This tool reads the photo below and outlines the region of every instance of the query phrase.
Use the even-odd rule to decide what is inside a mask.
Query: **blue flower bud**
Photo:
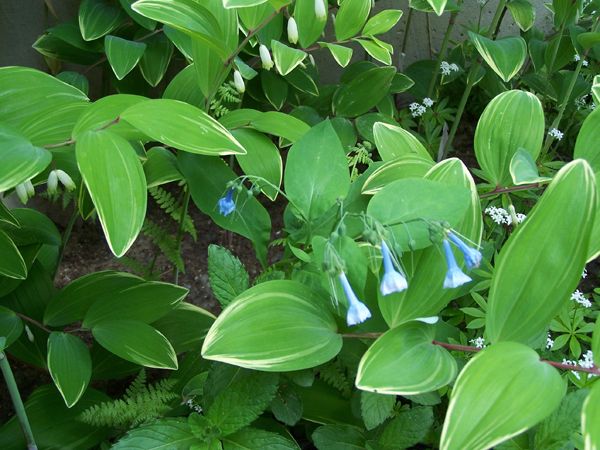
[[[339,275],[339,279],[349,303],[346,320],[349,327],[363,322],[370,318],[371,314],[369,310],[357,297],[350,285],[345,273],[341,272]]]
[[[218,202],[219,212],[224,216],[231,214],[236,209],[236,205],[233,199],[233,188],[229,188],[225,196],[219,199]]]
[[[456,288],[473,280],[462,271],[457,264],[449,242],[446,238],[442,242],[444,250],[447,266],[447,271],[443,286],[445,288]]]
[[[380,286],[380,293],[385,296],[392,293],[404,291],[408,286],[405,276],[394,268],[390,250],[386,243],[382,240],[381,245],[381,249],[383,260],[384,274]]]
[[[448,237],[459,249],[462,253],[464,257],[465,263],[469,270],[473,268],[479,267],[482,259],[482,255],[480,251],[476,249],[470,247],[466,244],[457,236],[453,233],[449,231]]]

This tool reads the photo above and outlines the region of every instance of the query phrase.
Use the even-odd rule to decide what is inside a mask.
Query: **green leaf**
[[[565,396],[558,408],[538,426],[535,435],[535,441],[534,448],[547,449],[555,449],[568,448],[574,446],[573,434],[578,432],[581,426],[581,416],[582,406],[587,394],[587,390],[580,390],[570,393]]]
[[[310,130],[310,126],[301,120],[290,115],[284,113],[273,111],[261,113],[249,121],[250,126],[258,131],[281,137],[294,143]]]
[[[148,30],[153,31],[156,27],[156,21],[147,18],[134,11],[130,6],[137,0],[119,0],[120,5],[126,13],[128,15],[137,23]]]
[[[49,372],[67,407],[70,408],[78,402],[86,390],[92,374],[92,363],[89,351],[86,345],[77,337],[68,333],[56,332],[52,332],[49,337],[48,342],[48,346],[47,363]]]
[[[6,348],[7,348],[20,337],[23,330],[24,329],[22,321],[18,315],[13,311],[0,305],[0,337],[5,339],[1,352]]]
[[[337,115],[345,117],[354,117],[366,113],[378,103],[387,94],[389,90],[396,71],[395,67],[374,67],[361,73],[346,84],[342,84],[335,93],[333,97],[333,109]]]
[[[273,53],[273,58],[278,72],[283,76],[287,75],[295,69],[307,57],[307,53],[301,50],[289,47],[275,40],[271,40],[271,46]]]
[[[540,101],[536,96],[528,92],[516,90],[511,90],[498,95],[488,104],[480,118],[475,133],[474,146],[477,159],[489,182],[497,186],[507,186],[512,182],[509,170],[510,163],[514,155],[519,149],[523,149],[531,155],[532,159],[536,160],[540,152],[544,135],[545,126],[543,109]]]
[[[209,45],[204,41],[197,39],[192,39],[192,54],[193,60],[198,62],[194,64],[196,74],[196,78],[195,82],[199,85],[201,91],[204,97],[212,97],[223,83],[226,79],[231,69],[230,65],[224,66],[221,56]]]
[[[370,40],[360,39],[354,39],[354,41],[358,42],[365,51],[372,57],[376,60],[381,62],[387,65],[391,65],[391,55],[389,51],[385,48],[381,47],[378,43]]]
[[[407,178],[392,182],[375,194],[369,202],[367,212],[385,226],[390,226],[396,239],[396,243],[406,249],[419,249],[431,245],[428,221],[446,221],[452,226],[456,225],[463,217],[469,206],[470,195],[468,190],[462,186],[424,179]]]
[[[168,68],[173,52],[173,46],[168,37],[162,34],[154,34],[145,40],[146,48],[139,62],[139,68],[144,78],[151,86],[156,87],[163,78]]]
[[[383,448],[393,450],[398,450],[412,447],[423,441],[433,425],[434,421],[433,412],[431,407],[415,407],[408,410],[404,409],[385,427],[378,441]]]
[[[346,67],[349,63],[352,57],[353,52],[353,48],[346,47],[341,45],[324,42],[317,43],[323,48],[324,47],[328,49],[334,58],[337,63],[342,67]]]
[[[591,89],[591,93],[595,103],[600,105],[600,75],[596,75],[593,80],[593,84]]]
[[[163,147],[156,146],[149,149],[146,154],[147,159],[143,167],[144,170],[148,188],[154,187],[175,181],[180,181],[183,177],[177,166],[177,158],[172,152]]]
[[[14,187],[19,184],[32,178],[44,170],[50,163],[52,159],[51,153],[45,149],[33,146],[30,142],[17,132],[0,125],[0,157],[2,160],[2,165],[0,168],[0,192],[4,192]]]
[[[241,145],[225,128],[203,111],[189,104],[174,100],[164,99],[155,99],[136,104],[128,108],[121,114],[121,118],[135,126],[153,139],[178,149],[193,153],[211,155],[245,154],[246,150]]]
[[[82,327],[91,328],[100,323],[115,320],[135,320],[146,323],[150,323],[161,318],[178,305],[188,293],[188,289],[173,284],[160,282],[146,282],[112,292],[111,298],[105,298],[92,304],[85,315]]]
[[[444,12],[447,2],[447,0],[427,0],[427,2],[433,9],[438,16],[441,16]]]
[[[520,147],[512,157],[510,164],[510,172],[512,180],[515,185],[544,182],[550,180],[551,178],[540,176],[535,162],[530,153]]]
[[[363,356],[359,365],[356,380],[356,386],[360,389],[378,393],[400,395],[409,395],[429,392],[440,388],[451,382],[456,375],[457,369],[456,362],[447,350],[431,343],[435,336],[435,327],[419,322],[409,322],[388,331],[375,341]]]
[[[282,109],[286,101],[289,90],[289,85],[281,76],[271,71],[263,70],[260,75],[261,86],[266,98],[273,107],[278,110]]]
[[[12,128],[19,132],[36,146],[61,142],[70,138],[73,126],[79,116],[89,105],[87,97],[79,90],[63,82],[52,76],[34,69],[19,67],[1,67],[0,72],[0,115],[4,125]],[[30,107],[34,104],[35,108]]]
[[[79,415],[86,409],[97,403],[110,400],[105,394],[90,388],[86,392],[75,406],[69,409],[54,386],[50,385],[45,385],[38,388],[30,395],[25,403],[25,410],[34,434],[35,440],[39,448],[69,450],[78,450],[98,447],[102,441],[108,438],[111,432],[109,428],[100,428],[85,424],[79,420]],[[21,450],[27,447],[24,436],[16,416],[14,416],[0,428],[0,447],[4,450]]]
[[[27,267],[24,260],[15,244],[9,236],[0,229],[0,274],[10,278],[23,279],[27,278]]]
[[[578,285],[587,257],[590,236],[596,209],[596,195],[595,178],[588,164],[582,160],[576,160],[566,165],[561,169],[526,219],[505,243],[497,260],[491,283],[486,321],[486,332],[491,342],[510,341],[533,343],[547,328],[551,320],[569,300],[570,295]],[[579,237],[575,240],[571,237],[575,234]]]
[[[117,79],[121,80],[135,67],[142,57],[146,48],[146,43],[131,41],[115,36],[107,35],[105,38],[105,49],[107,58]]]
[[[248,198],[243,192],[243,199],[237,202],[235,212],[227,216],[220,214],[217,205],[218,200],[226,193],[228,183],[238,177],[221,159],[182,152],[178,156],[179,168],[184,175],[190,188],[193,201],[201,211],[209,216],[220,227],[234,232],[252,240],[259,261],[266,266],[266,256],[271,228],[270,216],[264,207],[253,197]]]
[[[194,105],[201,105],[205,101],[205,97],[198,83],[197,74],[195,67],[195,64],[191,64],[179,72],[171,81],[163,93],[162,98],[182,101]]]
[[[145,218],[147,202],[147,186],[142,166],[131,144],[121,137],[106,131],[99,132],[86,132],[78,138],[76,146],[77,163],[86,186],[89,192],[97,212],[110,249],[118,258],[126,253],[139,234]]]
[[[315,126],[298,141],[292,147],[288,153],[284,178],[285,190],[290,202],[300,210],[306,220],[314,220],[333,206],[338,199],[346,196],[350,186],[350,177],[344,149],[330,121],[326,120]]]
[[[84,40],[91,41],[104,36],[119,26],[123,22],[124,17],[120,9],[108,1],[102,0],[82,0],[79,9],[78,17],[81,34]]]
[[[338,41],[348,40],[358,34],[368,18],[371,8],[371,0],[343,0],[336,15],[335,24],[335,34]]]
[[[521,30],[525,32],[529,30],[534,25],[536,16],[536,11],[534,7],[529,0],[512,0],[506,5],[511,14],[515,22]]]
[[[374,141],[380,156],[383,161],[390,161],[402,156],[410,155],[414,154],[432,162],[431,156],[427,150],[413,134],[399,126],[395,126],[381,122],[376,122],[373,126],[373,131]]]
[[[422,178],[434,165],[430,158],[424,158],[415,154],[407,154],[387,161],[376,168],[368,177],[365,181],[362,187],[362,194],[368,195],[372,195],[378,192],[389,184],[397,180],[405,178]]]
[[[597,318],[595,324],[591,346],[592,351],[594,355],[594,362],[597,367],[600,367],[600,318]]]
[[[167,339],[156,329],[142,322],[131,320],[113,320],[95,325],[92,329],[92,333],[97,342],[112,353],[128,361],[147,367],[176,370],[178,366],[177,357],[173,348]]]
[[[367,430],[372,430],[384,422],[391,414],[396,403],[396,399],[395,395],[385,395],[366,391],[362,391],[360,395],[361,403],[361,414],[364,423]]]
[[[148,423],[142,425],[131,430],[111,447],[113,450],[130,450],[135,448],[149,450],[169,449],[170,450],[190,450],[191,446],[198,443],[198,439],[194,435],[191,430],[187,420],[184,418],[161,418],[161,419]]]
[[[600,446],[600,429],[597,425],[600,420],[600,383],[596,382],[592,387],[584,403],[581,414],[582,432],[586,450],[597,450]]]
[[[398,22],[402,16],[403,12],[402,10],[388,9],[383,11],[382,11],[369,19],[363,29],[361,34],[369,36],[381,34],[385,33],[392,29]]]
[[[582,158],[586,160],[595,172],[600,171],[600,145],[598,141],[597,134],[600,124],[600,109],[596,109],[586,117],[582,124],[576,140],[573,158]]]
[[[477,50],[481,56],[498,76],[507,82],[515,76],[521,68],[527,56],[527,43],[520,37],[510,37],[496,40],[492,40],[472,32],[469,32],[469,37]]]
[[[249,277],[248,273],[240,260],[227,249],[218,245],[212,244],[208,246],[208,273],[211,290],[220,303],[222,307],[226,307],[233,299],[244,292],[249,286]]]
[[[312,433],[312,438],[318,450],[361,450],[365,448],[365,438],[362,431],[358,428],[353,426],[352,425],[326,425],[318,428]]]
[[[210,327],[215,320],[215,316],[209,312],[199,307],[187,302],[182,302],[160,319],[152,323],[152,326],[162,333],[172,345],[177,353],[196,350],[200,347]]]
[[[223,0],[223,6],[226,8],[243,8],[250,7],[262,4],[266,2],[268,0]]]
[[[236,432],[256,420],[269,405],[274,397],[277,390],[278,375],[274,373],[265,373],[253,371],[242,371],[238,370],[235,377],[228,383],[226,389],[222,390],[214,399],[206,411],[205,416],[212,424],[218,428],[223,436]]]
[[[250,449],[289,450],[298,450],[299,448],[295,442],[285,437],[280,434],[255,428],[247,427],[234,434],[222,438],[223,446],[225,450],[246,450]]]
[[[95,302],[110,299],[114,293],[144,283],[143,279],[130,274],[112,271],[101,271],[82,276],[67,285],[55,296],[51,300],[47,306],[44,315],[44,324],[53,327],[66,325],[83,319],[90,306]]]
[[[250,368],[268,371],[289,371],[310,368],[328,361],[338,353],[342,345],[341,336],[337,334],[335,320],[321,299],[307,287],[294,281],[269,281],[255,286],[246,291],[227,307],[215,322],[204,342],[202,352],[204,358]]]
[[[454,386],[441,437],[440,450],[448,450],[474,448],[490,448],[530,428],[552,413],[559,405],[566,391],[566,384],[555,368],[542,361],[537,353],[524,345],[513,342],[501,342],[486,348],[469,361],[460,374]]]
[[[279,192],[278,190],[281,184],[283,172],[283,165],[281,155],[278,149],[268,137],[254,130],[241,128],[243,129],[232,130],[232,134],[247,151],[246,154],[236,156],[237,161],[245,174],[253,177],[260,177],[260,179],[255,179],[251,178],[250,180],[260,187],[264,194],[271,200],[275,200]]]
[[[315,13],[315,1],[319,1],[323,2],[323,6],[326,12],[327,10],[327,2],[324,0],[295,0],[294,17],[297,23],[299,38],[299,43],[302,48],[306,48],[313,44],[321,35],[324,31],[327,20],[326,14],[323,18],[317,17]]]
[[[303,405],[302,400],[293,385],[289,384],[282,384],[272,401],[270,407],[273,414],[277,420],[284,423],[289,426],[292,426],[298,423],[302,417],[303,411]]]
[[[600,32],[584,32],[577,35],[577,42],[581,45],[584,50],[587,50],[591,48],[600,43]]]
[[[132,9],[144,16],[163,23],[175,29],[183,32],[202,41],[207,44],[224,60],[228,57],[225,46],[223,46],[224,37],[218,22],[206,7],[193,0],[139,0],[132,5]]]

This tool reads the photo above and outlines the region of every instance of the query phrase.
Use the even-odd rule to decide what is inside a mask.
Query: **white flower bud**
[[[57,176],[60,181],[68,191],[72,191],[75,190],[76,186],[74,182],[70,176],[65,172],[64,171],[59,169],[60,170],[56,170],[56,172]]]
[[[262,64],[262,67],[267,70],[270,70],[273,66],[274,64],[269,51],[267,47],[263,44],[261,44],[259,48],[259,52]]]
[[[315,5],[314,3],[316,17],[321,20],[325,19],[327,14],[327,10],[325,4],[325,0],[315,0]]]
[[[55,170],[52,170],[49,174],[47,181],[47,189],[48,193],[53,194],[55,194],[57,190],[58,184],[58,179],[57,174]]]
[[[245,92],[245,86],[244,81],[241,74],[238,70],[234,70],[234,85],[238,92],[243,93]]]
[[[30,198],[34,196],[35,194],[35,189],[31,181],[32,180],[27,180],[27,181],[23,183],[27,192],[28,197]]]
[[[287,29],[288,41],[293,44],[296,44],[298,41],[298,31],[297,24],[294,18],[290,17],[287,23]]]
[[[29,197],[28,196],[26,187],[24,182],[15,187],[15,191],[18,197],[23,204],[27,203]]]

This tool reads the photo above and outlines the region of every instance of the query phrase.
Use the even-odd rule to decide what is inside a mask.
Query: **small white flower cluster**
[[[410,103],[409,108],[413,117],[419,117],[423,115],[427,110],[427,108],[431,108],[435,102],[430,98],[427,97],[423,99],[423,103],[422,105],[416,102]]]
[[[485,6],[487,2],[487,0],[477,0],[477,3],[481,6]]]
[[[474,339],[471,339],[469,342],[472,344],[477,348],[481,349],[486,347],[484,338],[482,337],[478,337]]]
[[[197,413],[199,413],[200,414],[203,410],[201,406],[194,403],[192,399],[188,399],[185,404],[191,409]]]
[[[556,128],[552,128],[548,131],[548,135],[558,140],[562,140],[563,136],[564,138],[564,133],[559,130]]]
[[[451,74],[453,72],[458,72],[460,69],[458,65],[454,63],[449,63],[446,61],[442,61],[440,65],[440,68],[442,75],[447,76]]]
[[[588,274],[586,267],[585,269],[584,267],[581,278],[583,279],[587,278]]]
[[[577,366],[588,369],[591,369],[595,367],[593,359],[593,352],[589,349],[584,355],[583,353],[583,358],[578,361],[563,359],[561,363],[572,366]],[[580,373],[575,371],[570,371],[579,381],[581,378]],[[590,376],[597,376],[594,374],[590,374]]]
[[[498,224],[502,224],[511,225],[513,221],[511,214],[503,208],[495,207],[496,206],[491,206],[485,209],[485,214],[489,215],[494,222]],[[519,223],[523,222],[527,216],[521,213],[516,213],[517,222]]]
[[[551,336],[550,333],[548,333],[546,343],[546,349],[552,349],[553,345],[554,345],[554,341]]]
[[[574,100],[574,103],[578,111],[579,110],[585,109],[587,108],[591,110],[594,110],[596,106],[594,102],[593,101],[588,104],[588,102],[589,94],[587,94]]]
[[[571,299],[586,308],[590,308],[592,305],[591,301],[587,298],[585,296],[581,291],[577,289],[576,291],[571,294]]]
[[[575,62],[579,62],[581,59],[580,55],[579,54],[575,54],[574,56],[574,60]],[[589,66],[589,62],[587,60],[583,60],[582,62],[582,66],[584,67],[588,67]]]

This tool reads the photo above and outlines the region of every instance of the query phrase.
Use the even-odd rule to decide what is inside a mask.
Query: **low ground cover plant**
[[[377,449],[600,448],[600,322],[596,305],[600,224],[597,173],[600,169],[600,2],[556,0],[546,5],[554,25],[550,33],[536,28],[533,1],[499,0],[491,19],[468,24],[464,41],[454,41],[453,29],[464,8],[489,8],[485,1],[410,0],[408,9],[383,9],[370,0],[119,0],[82,0],[77,18],[48,29],[32,46],[46,58],[50,73],[24,67],[0,67],[0,194],[15,195],[25,206],[11,209],[0,201],[0,363],[15,415],[0,427],[0,448],[231,449]],[[206,255],[211,291],[223,309],[216,314],[186,300],[188,289],[179,283],[186,266],[181,241],[199,238],[191,213],[195,208],[220,228],[251,241],[261,271],[255,277],[229,248],[211,244]],[[97,222],[112,253],[130,271],[93,271],[57,289],[54,282],[76,221]],[[411,17],[421,14],[448,17],[448,26],[434,59],[420,60],[399,71],[391,59],[407,47]],[[22,399],[11,365],[27,363],[50,376],[49,382]],[[127,252],[142,233],[173,266],[166,274],[154,262],[130,259]],[[35,196],[72,213],[62,233],[51,219],[28,203]],[[313,53],[326,53],[341,71],[337,84],[322,84]],[[404,14],[408,15],[401,50],[386,42]],[[150,205],[177,224],[173,234],[147,214]],[[512,20],[519,35],[499,37],[500,25]],[[96,71],[104,82],[90,85],[87,75]],[[63,62],[78,64],[80,71],[61,71]]]

